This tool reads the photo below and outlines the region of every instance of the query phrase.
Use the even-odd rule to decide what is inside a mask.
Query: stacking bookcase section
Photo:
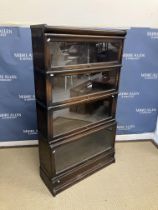
[[[54,106],[50,107],[46,112],[46,108],[39,103],[37,102],[38,125],[39,132],[46,136],[50,141],[57,138],[57,136],[59,137],[74,132],[78,130],[82,130],[93,125],[103,123],[110,119],[114,118],[115,116],[116,102],[117,96],[116,92],[113,92],[113,94],[111,93],[96,98],[96,97],[89,99],[82,100],[69,103],[63,103],[57,106]]]
[[[31,26],[32,36],[33,54],[37,117],[39,137],[40,175],[51,192],[54,196],[58,193],[75,183],[107,165],[115,161],[114,156],[114,146],[116,130],[116,125],[115,116],[122,57],[123,44],[126,33],[124,30],[103,30],[78,28],[52,27],[45,25]]]
[[[41,176],[44,181],[52,193],[54,195],[67,188],[85,177],[114,162],[114,142],[115,138],[116,124],[114,120],[110,120],[106,124],[98,126],[93,126],[93,129],[86,129],[86,131],[79,132],[74,135],[71,135],[48,143],[44,137],[40,136],[40,142],[39,140],[40,163],[40,170]]]
[[[92,97],[96,97],[107,94],[112,93],[118,90],[118,86],[120,70],[120,65],[111,66],[111,67],[95,69],[97,68],[90,69],[74,70],[70,71],[70,70],[63,71],[43,74],[39,71],[36,71],[36,76],[35,80],[36,86],[36,98],[40,101],[47,106],[49,106],[61,104],[61,102],[67,103]],[[47,91],[45,95],[43,92],[43,88]]]

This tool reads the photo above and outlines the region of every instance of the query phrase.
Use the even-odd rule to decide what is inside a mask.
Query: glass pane
[[[50,42],[49,45],[50,51],[51,67],[55,67],[60,66],[62,67],[68,65],[72,65],[85,64],[101,62],[118,61],[118,57],[119,51],[121,44],[118,40],[113,42]]]
[[[88,73],[73,75],[64,75],[60,76],[60,75],[54,77],[53,82],[53,102],[57,102],[73,98],[74,97],[85,96],[83,95],[91,94],[112,89],[115,89],[116,85],[116,81],[117,71],[112,70],[114,71],[101,72],[97,73]]]
[[[53,112],[53,132],[54,136],[71,131],[72,130],[85,126],[91,123],[94,123],[100,120],[102,120],[110,116],[111,116],[111,109],[112,97],[111,97],[104,99],[86,103],[81,103],[74,105],[72,105],[67,108],[59,110]]]
[[[113,127],[109,127],[109,128],[104,129],[92,134],[90,134],[77,140],[77,141],[72,142],[59,147],[56,150],[55,156],[56,168],[56,172],[60,172],[60,171],[79,163],[89,158],[93,157],[93,156],[102,152],[106,150],[111,148],[113,145],[114,137],[113,130],[114,128]]]

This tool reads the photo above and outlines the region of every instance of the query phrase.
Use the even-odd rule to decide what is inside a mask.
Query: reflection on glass
[[[96,73],[88,73],[73,75],[56,76],[53,80],[53,102],[57,102],[61,101],[75,97],[82,96],[99,92],[100,91],[104,91],[112,89],[115,89],[116,85],[116,80],[117,72],[113,70],[113,71],[102,72]]]
[[[92,63],[103,62],[114,61],[118,61],[118,54],[121,43],[117,41],[113,42],[88,42],[90,43],[84,42],[50,42],[50,49],[51,63],[52,67],[71,65],[85,64]]]
[[[67,168],[77,164],[85,160],[85,159],[93,157],[93,156],[106,150],[111,148],[113,143],[112,138],[113,140],[113,134],[112,127],[109,128],[105,129],[104,129],[92,134],[90,134],[78,140],[71,143],[66,144],[56,149],[55,157],[56,165],[56,171],[59,172]]]
[[[111,116],[111,109],[112,97],[111,97],[104,99],[86,103],[81,103],[74,105],[72,105],[67,108],[56,111],[53,112],[53,130],[54,136],[65,133],[70,131],[87,125],[91,123],[95,123],[96,122],[104,119],[110,116]]]

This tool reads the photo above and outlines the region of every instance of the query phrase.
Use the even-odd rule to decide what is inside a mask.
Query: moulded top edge
[[[42,30],[46,33],[62,33],[75,34],[84,35],[88,34],[93,35],[106,35],[111,36],[109,35],[121,36],[125,36],[127,32],[126,30],[120,29],[101,28],[89,27],[81,28],[83,27],[76,27],[58,26],[49,26],[45,24],[40,24],[42,25],[31,25],[31,28],[38,28]]]

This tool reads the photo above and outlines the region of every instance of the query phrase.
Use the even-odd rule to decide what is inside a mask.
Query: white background
[[[0,0],[0,5],[1,9],[0,16],[0,23],[18,23],[22,24],[39,23],[47,23],[53,25],[85,26],[110,27],[128,27],[132,26],[145,27],[158,27],[158,1],[156,0],[97,0],[33,0]]]

